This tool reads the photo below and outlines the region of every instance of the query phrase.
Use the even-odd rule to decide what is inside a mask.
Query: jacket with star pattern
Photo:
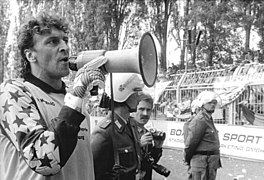
[[[66,93],[65,86],[60,90],[56,90],[38,79],[32,75],[30,75],[24,79],[8,80],[0,85],[0,123],[1,127],[0,138],[0,149],[1,153],[0,158],[1,165],[0,170],[0,176],[2,180],[7,180],[14,179],[19,180],[32,179],[36,180],[53,179],[94,179],[92,156],[90,148],[90,139],[89,121],[86,120],[84,115],[64,105],[64,97]]]

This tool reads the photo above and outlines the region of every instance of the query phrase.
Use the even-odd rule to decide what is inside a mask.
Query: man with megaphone
[[[67,34],[68,26],[61,17],[57,17],[46,14],[42,14],[36,18],[30,19],[20,28],[18,39],[18,46],[21,54],[22,72],[22,78],[10,79],[1,84],[0,91],[0,157],[1,167],[0,174],[1,180],[94,180],[94,175],[92,155],[90,144],[90,123],[89,118],[86,114],[83,105],[85,97],[89,94],[89,90],[96,85],[100,87],[104,86],[105,75],[99,68],[108,60],[103,56],[97,57],[78,70],[74,81],[72,90],[66,93],[66,86],[62,79],[69,74],[69,64],[68,59],[69,55],[68,36]]]

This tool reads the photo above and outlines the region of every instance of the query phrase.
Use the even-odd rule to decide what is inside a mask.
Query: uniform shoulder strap
[[[103,120],[101,124],[100,123],[99,127],[105,129],[111,124],[111,120],[109,119],[105,120]]]

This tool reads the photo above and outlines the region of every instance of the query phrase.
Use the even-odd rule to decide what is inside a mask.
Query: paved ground
[[[217,179],[218,180],[264,180],[264,162],[256,162],[230,158],[226,157],[222,157],[221,159],[222,163],[222,168],[218,170]],[[163,155],[159,163],[171,170],[170,176],[166,178],[154,172],[153,176],[153,180],[186,180],[186,167],[183,165],[182,160],[182,151],[173,149],[164,149]]]

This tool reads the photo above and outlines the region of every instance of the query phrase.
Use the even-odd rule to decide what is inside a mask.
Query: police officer
[[[217,169],[221,167],[220,156],[220,150],[219,152],[220,145],[219,141],[218,132],[213,123],[212,115],[214,111],[217,104],[220,100],[219,96],[216,93],[208,91],[203,91],[198,95],[197,100],[197,105],[200,111],[195,115],[189,123],[187,131],[187,135],[185,143],[184,156],[185,162],[190,165],[189,174],[190,172],[192,180],[215,180],[216,178]]]
[[[127,180],[135,180],[140,166],[140,146],[137,134],[137,127],[134,121],[130,120],[130,112],[135,112],[144,86],[143,82],[137,74],[131,73],[113,73],[112,75],[113,95],[114,105],[113,109],[104,120],[103,120],[95,127],[91,137],[91,143],[94,161],[95,177],[96,180],[108,180],[112,179]],[[102,99],[109,99],[104,96],[111,94],[109,77],[107,77],[106,83],[105,94]],[[104,103],[100,104],[109,104],[108,102]]]

